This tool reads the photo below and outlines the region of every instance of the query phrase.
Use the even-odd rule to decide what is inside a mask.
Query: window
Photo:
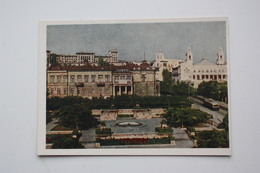
[[[67,93],[67,90],[65,88],[64,90],[64,95],[68,94]]]
[[[64,75],[63,78],[64,83],[67,82],[67,76]]]
[[[123,80],[125,79],[125,76],[120,76],[120,79]]]
[[[91,75],[91,82],[95,82],[96,80],[96,75]]]
[[[110,82],[110,75],[105,75],[105,80],[106,82]]]
[[[89,75],[84,75],[84,82],[86,82],[87,84],[89,77]]]
[[[73,75],[71,75],[70,78],[71,83],[74,83],[75,81],[75,76]]]
[[[115,76],[115,80],[119,80],[119,76]]]
[[[70,92],[71,95],[74,95],[74,89],[71,89]]]
[[[50,94],[53,95],[54,93],[54,89],[52,87]]]
[[[141,78],[143,83],[144,81],[145,83],[146,75],[145,74],[142,74]]]
[[[82,76],[81,75],[77,75],[77,82],[82,82]]]
[[[127,80],[131,80],[131,76],[129,75],[127,75]]]
[[[57,94],[60,95],[60,89],[58,87],[57,92]]]
[[[51,77],[50,82],[53,83],[54,83],[55,76],[51,76],[50,79]]]
[[[57,83],[60,83],[61,81],[61,76],[57,76]]]
[[[98,75],[98,80],[99,82],[103,82],[103,75]]]

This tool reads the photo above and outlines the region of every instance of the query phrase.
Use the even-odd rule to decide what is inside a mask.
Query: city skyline
[[[216,62],[217,53],[219,47],[223,48],[226,57],[226,25],[225,21],[205,21],[203,22],[190,22],[156,23],[103,24],[66,25],[47,25],[47,49],[58,54],[70,54],[72,55],[82,51],[93,52],[97,55],[106,55],[109,50],[116,49],[119,53],[119,60],[138,61],[145,59],[152,62],[155,58],[156,53],[160,52],[164,53],[166,58],[177,59],[184,60],[186,51],[188,47],[192,48],[195,64],[203,58],[209,59],[212,63]]]

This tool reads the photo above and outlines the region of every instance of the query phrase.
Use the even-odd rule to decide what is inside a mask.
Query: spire
[[[193,64],[193,55],[192,50],[189,46],[186,53],[186,62]]]
[[[224,53],[222,48],[221,47],[218,49],[217,58],[217,63],[215,64],[220,65],[224,65],[225,63],[225,58]]]

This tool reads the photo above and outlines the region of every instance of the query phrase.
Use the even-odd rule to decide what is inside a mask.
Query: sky
[[[142,23],[100,24],[56,25],[47,25],[47,49],[57,54],[67,54],[74,55],[78,52],[93,52],[97,55],[107,55],[108,51],[115,48],[119,53],[118,60],[137,61],[141,61],[145,59],[149,61],[155,60],[156,53],[161,52],[165,54],[165,58],[185,60],[185,54],[188,47],[191,47],[195,63],[204,58],[209,59],[212,63],[216,62],[216,58],[219,47],[223,48],[226,56],[226,23],[223,21],[206,21],[202,22],[181,22],[159,23]]]

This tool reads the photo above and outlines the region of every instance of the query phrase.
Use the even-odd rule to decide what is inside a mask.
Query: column
[[[113,96],[115,96],[116,95],[115,90],[115,86],[113,86],[112,90],[113,88]]]

